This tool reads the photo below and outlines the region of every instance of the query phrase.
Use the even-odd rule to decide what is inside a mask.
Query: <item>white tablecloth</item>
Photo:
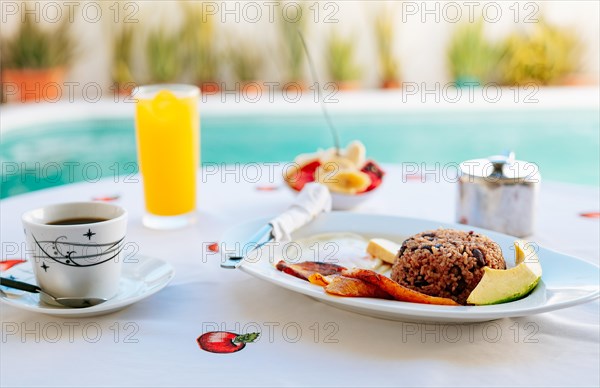
[[[546,314],[471,325],[428,325],[388,321],[346,312],[258,280],[242,272],[220,269],[218,260],[203,252],[203,242],[218,242],[224,231],[237,223],[282,212],[294,198],[284,187],[273,191],[257,190],[258,186],[272,185],[266,173],[260,183],[245,183],[242,176],[217,174],[201,177],[198,223],[187,229],[165,232],[148,230],[141,225],[143,206],[141,185],[112,179],[72,185],[32,193],[0,201],[3,259],[22,257],[22,252],[7,257],[8,247],[23,241],[20,214],[30,208],[61,201],[87,200],[96,196],[120,194],[118,202],[130,212],[128,239],[140,245],[140,253],[162,258],[172,263],[178,273],[170,285],[159,293],[124,310],[104,316],[84,319],[64,319],[32,313],[4,305],[0,307],[2,325],[0,386],[200,386],[324,386],[599,386],[599,301]],[[600,257],[599,220],[580,217],[581,212],[599,211],[599,189],[544,182],[541,191],[538,232],[533,239],[543,245],[597,264]],[[453,222],[456,197],[454,184],[412,181],[403,184],[400,168],[388,166],[388,175],[378,194],[355,211],[416,217]],[[236,353],[225,355],[200,350],[195,339],[204,332],[219,328],[236,332],[255,331],[257,325],[262,334],[257,342]],[[93,343],[79,328],[91,326],[101,329],[101,336]],[[44,327],[62,327],[62,334],[57,341],[44,335]],[[8,335],[4,328],[17,324],[20,332]],[[281,184],[280,174],[275,173],[275,185]]]

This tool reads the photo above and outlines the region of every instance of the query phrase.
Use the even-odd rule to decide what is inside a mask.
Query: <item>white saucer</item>
[[[106,314],[122,309],[157,292],[167,286],[174,276],[174,269],[170,264],[162,260],[141,255],[137,255],[123,263],[123,270],[118,293],[111,299],[101,304],[86,308],[79,309],[50,305],[40,301],[39,294],[29,293],[5,287],[0,287],[7,296],[0,294],[0,301],[7,304],[24,310],[57,316],[70,317],[88,317]],[[23,263],[13,267],[3,273],[4,277],[13,277],[17,280],[35,284],[35,280],[30,263]]]

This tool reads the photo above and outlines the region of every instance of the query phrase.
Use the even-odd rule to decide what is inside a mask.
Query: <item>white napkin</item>
[[[331,195],[328,189],[322,184],[313,182],[306,184],[294,203],[289,209],[274,219],[269,223],[273,226],[272,235],[276,241],[291,241],[291,233],[310,222],[321,213],[331,211],[332,205]]]

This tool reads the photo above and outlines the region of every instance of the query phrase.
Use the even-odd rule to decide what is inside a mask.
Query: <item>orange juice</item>
[[[180,216],[194,211],[196,206],[196,175],[199,164],[199,136],[200,128],[198,108],[198,89],[192,86],[180,85],[157,85],[138,88],[136,95],[136,134],[139,165],[144,188],[146,211],[152,215],[159,216]]]

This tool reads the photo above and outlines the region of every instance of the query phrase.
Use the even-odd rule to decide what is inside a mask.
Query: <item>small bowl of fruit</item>
[[[320,150],[315,153],[298,155],[295,160],[294,168],[288,168],[284,178],[287,185],[294,191],[300,191],[308,182],[320,182],[331,191],[333,210],[347,210],[355,207],[367,200],[381,184],[385,173],[374,161],[366,159],[366,147],[359,141],[353,141],[344,149],[331,148],[326,150]]]

